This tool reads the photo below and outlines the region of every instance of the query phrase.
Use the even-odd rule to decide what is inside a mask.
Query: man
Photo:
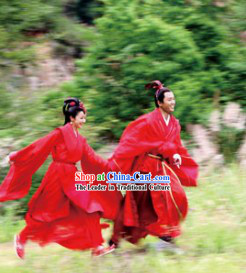
[[[120,142],[113,155],[109,160],[111,169],[117,172],[132,174],[137,171],[145,174],[151,172],[152,178],[157,175],[170,175],[170,191],[151,190],[143,191],[127,191],[115,222],[113,235],[109,244],[117,246],[120,238],[124,238],[134,244],[149,234],[159,237],[165,241],[170,242],[180,234],[180,223],[185,219],[188,209],[188,204],[186,196],[182,186],[197,186],[198,165],[192,159],[185,148],[182,145],[180,137],[180,126],[178,120],[172,115],[175,107],[175,98],[173,92],[169,89],[163,86],[160,81],[153,81],[145,87],[155,91],[155,100],[156,108],[154,111],[139,117],[139,118],[128,125],[121,138]]]

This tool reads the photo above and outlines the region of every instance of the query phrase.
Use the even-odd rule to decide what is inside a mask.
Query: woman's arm
[[[10,156],[10,160],[11,166],[9,172],[0,186],[0,202],[22,198],[27,194],[31,186],[31,180],[32,176],[40,167],[44,162],[50,153],[60,135],[59,129],[57,129],[48,134],[48,135],[37,140],[31,144],[17,152],[11,153]]]
[[[90,146],[85,139],[83,154],[82,152],[81,165],[82,169],[84,173],[91,174],[97,174],[108,171],[108,162],[101,157],[97,154],[95,152]]]

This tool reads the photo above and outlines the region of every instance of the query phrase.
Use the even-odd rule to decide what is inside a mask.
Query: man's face
[[[172,114],[170,113],[174,112],[175,105],[176,101],[175,103],[175,98],[173,92],[166,92],[164,98],[163,103],[162,103],[158,101],[159,107],[165,112],[169,114]]]

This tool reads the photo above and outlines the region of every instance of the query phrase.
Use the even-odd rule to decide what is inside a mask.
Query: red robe
[[[72,249],[84,249],[98,246],[103,242],[100,225],[100,216],[111,219],[115,217],[121,197],[120,192],[99,191],[101,192],[75,191],[75,183],[84,183],[82,182],[75,182],[75,173],[77,170],[75,163],[80,160],[84,173],[92,173],[97,174],[108,170],[108,163],[95,154],[93,150],[87,143],[85,138],[80,135],[75,136],[72,126],[69,123],[64,126],[56,129],[46,136],[38,140],[11,156],[10,160],[14,162],[0,187],[0,202],[22,198],[27,194],[30,188],[32,176],[44,162],[51,152],[53,159],[38,189],[31,199],[28,205],[29,209],[26,218],[26,226],[20,235],[23,241],[30,239],[44,245],[51,242],[55,242]]]
[[[159,108],[152,112],[144,115],[131,123],[125,130],[121,138],[120,142],[113,155],[109,160],[111,169],[119,172],[132,174],[137,171],[144,173],[152,172],[152,178],[156,175],[170,175],[171,185],[171,191],[151,191],[141,192],[127,191],[119,214],[116,220],[114,230],[113,241],[117,242],[120,237],[126,237],[131,243],[136,243],[139,239],[144,237],[149,234],[157,236],[168,236],[175,237],[180,235],[180,222],[184,220],[187,214],[188,208],[187,198],[182,186],[197,186],[198,166],[192,159],[185,148],[182,146],[180,136],[180,126],[178,120],[172,115],[167,126]],[[177,152],[182,157],[182,166],[179,168],[170,161],[166,160],[161,160],[160,153],[162,157],[167,158]]]

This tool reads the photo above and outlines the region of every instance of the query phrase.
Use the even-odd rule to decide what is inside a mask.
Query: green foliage
[[[2,26],[13,34],[20,34],[21,31],[25,31],[37,29],[40,30],[44,30],[51,26],[54,20],[54,16],[57,16],[59,9],[59,1],[49,1],[49,3],[44,0],[20,1],[14,0],[10,2],[5,0],[1,0],[0,22]]]
[[[49,32],[54,26],[55,19],[59,13],[59,2],[51,1],[48,5],[47,1],[40,0],[24,1],[17,1],[15,0],[10,2],[5,0],[1,0],[0,19],[0,47],[4,50],[0,55],[4,60],[10,60],[19,64],[24,64],[34,58],[34,55],[32,51],[32,47],[23,45],[23,42],[25,35],[32,31]],[[26,36],[26,40],[31,39]]]
[[[56,25],[54,30],[50,35],[50,37],[59,43],[60,50],[59,55],[62,56],[70,55],[74,56],[75,57],[80,57],[82,54],[84,49],[83,48],[87,45],[94,42],[96,39],[96,34],[93,28],[88,28],[84,25],[78,23],[66,17],[61,16],[56,19]],[[72,49],[74,49],[72,53],[71,52]]]
[[[229,128],[225,126],[223,126],[218,134],[216,138],[220,148],[220,152],[224,155],[226,162],[233,162],[236,154],[241,145],[245,134],[244,130],[235,129],[233,128]]]
[[[0,243],[11,241],[13,238],[14,234],[18,233],[20,230],[24,225],[24,221],[19,219],[16,215],[16,213],[20,205],[16,202],[12,202],[12,204],[9,204],[0,209]]]
[[[142,114],[153,109],[153,95],[144,90],[144,85],[151,80],[160,79],[174,91],[178,103],[176,114],[182,125],[192,122],[205,123],[214,97],[220,90],[222,103],[232,100],[240,101],[244,106],[245,102],[239,97],[245,97],[246,91],[243,85],[243,79],[245,75],[245,53],[232,38],[228,38],[231,30],[221,23],[220,15],[227,10],[215,6],[212,1],[174,1],[162,1],[158,0],[140,1],[124,1],[104,0],[104,15],[95,21],[99,33],[97,41],[89,47],[88,54],[78,63],[78,75],[76,81],[78,87],[87,102],[94,107],[90,121],[94,122],[101,127],[101,135],[118,139],[127,123]]]
[[[0,19],[0,47],[1,51],[0,55],[3,64],[8,64],[9,61],[24,66],[29,62],[35,61],[35,50],[32,44],[33,41],[37,42],[45,35],[49,35],[50,39],[54,39],[61,43],[66,48],[61,52],[68,54],[66,47],[74,47],[76,52],[71,54],[81,56],[82,48],[89,41],[93,41],[93,30],[82,26],[78,24],[78,17],[74,18],[68,18],[65,14],[66,1],[53,0],[51,1],[42,0],[20,1],[15,0],[10,2],[5,0],[1,0]]]
[[[38,126],[44,124],[44,119],[50,116],[55,118],[48,119],[46,129],[57,126],[61,117],[56,111],[60,111],[58,106],[64,97],[70,95],[83,98],[89,111],[88,119],[89,123],[96,124],[99,135],[111,139],[120,137],[122,131],[129,122],[140,115],[154,109],[153,94],[144,90],[144,86],[149,80],[160,79],[175,92],[177,103],[176,115],[180,120],[183,126],[190,122],[205,123],[214,97],[219,92],[219,103],[225,103],[231,100],[238,101],[244,106],[246,102],[245,77],[245,47],[239,45],[239,41],[234,32],[242,30],[242,26],[233,24],[233,18],[244,9],[243,1],[232,2],[221,7],[210,0],[203,1],[197,0],[189,1],[179,0],[175,1],[147,0],[120,1],[112,0],[101,1],[93,0],[82,1],[78,0],[51,1],[33,0],[26,3],[15,1],[10,2],[2,1],[0,16],[0,46],[2,59],[15,61],[22,67],[35,59],[35,47],[22,45],[19,41],[36,39],[33,35],[35,31],[48,32],[48,37],[57,41],[56,50],[57,55],[65,55],[70,54],[83,57],[77,64],[77,75],[75,81],[69,84],[68,92],[62,87],[57,91],[50,90],[44,100],[40,99],[37,108],[43,103],[48,104],[49,100],[52,105],[49,109],[41,106],[44,117],[33,118]],[[95,23],[95,28],[85,26],[77,22],[84,19],[91,23]],[[28,102],[23,102],[26,116],[33,115],[35,111],[28,112]],[[32,36],[26,36],[30,32]]]
[[[73,11],[80,20],[85,23],[89,24],[93,24],[93,21],[97,18],[101,16],[103,12],[103,8],[102,1],[98,0],[75,0],[73,4]]]
[[[238,33],[238,31],[245,31],[246,27],[246,4],[244,0],[236,0],[238,1],[234,1],[233,5],[230,5],[230,13],[226,14],[226,18],[228,23],[230,27],[235,33],[236,36]]]
[[[1,85],[0,88],[0,117],[1,115],[0,122],[0,130],[3,129],[12,128],[15,124],[16,126],[16,121],[14,118],[15,114],[14,113],[14,109],[12,103],[11,96]]]
[[[154,109],[154,94],[144,89],[144,85],[151,80],[159,79],[175,93],[177,104],[175,114],[184,128],[187,123],[206,123],[215,99],[220,105],[232,100],[238,102],[246,108],[246,48],[239,39],[241,31],[245,31],[245,1],[231,1],[223,7],[216,6],[213,0],[173,0],[120,0],[89,1],[71,0],[52,0],[10,1],[2,0],[0,12],[0,64],[1,68],[0,103],[0,137],[17,137],[22,138],[19,149],[63,124],[64,118],[61,110],[64,98],[72,95],[84,100],[88,113],[88,122],[81,131],[94,148],[98,148],[106,141],[119,138],[128,123],[142,114]],[[57,42],[55,53],[60,56],[69,55],[84,57],[76,61],[77,70],[75,80],[48,91],[41,90],[34,94],[29,94],[17,79],[11,78],[11,84],[14,88],[7,88],[3,74],[10,73],[4,69],[13,63],[24,69],[30,62],[35,62],[35,46],[42,40],[51,39]],[[220,148],[227,161],[231,161],[233,152],[237,149],[244,132],[229,131],[225,127],[218,137]],[[34,177],[32,192],[37,188],[41,180],[45,169],[41,169]],[[24,200],[21,208],[24,208],[30,196],[29,194]],[[95,25],[89,27],[78,22],[81,21]]]

